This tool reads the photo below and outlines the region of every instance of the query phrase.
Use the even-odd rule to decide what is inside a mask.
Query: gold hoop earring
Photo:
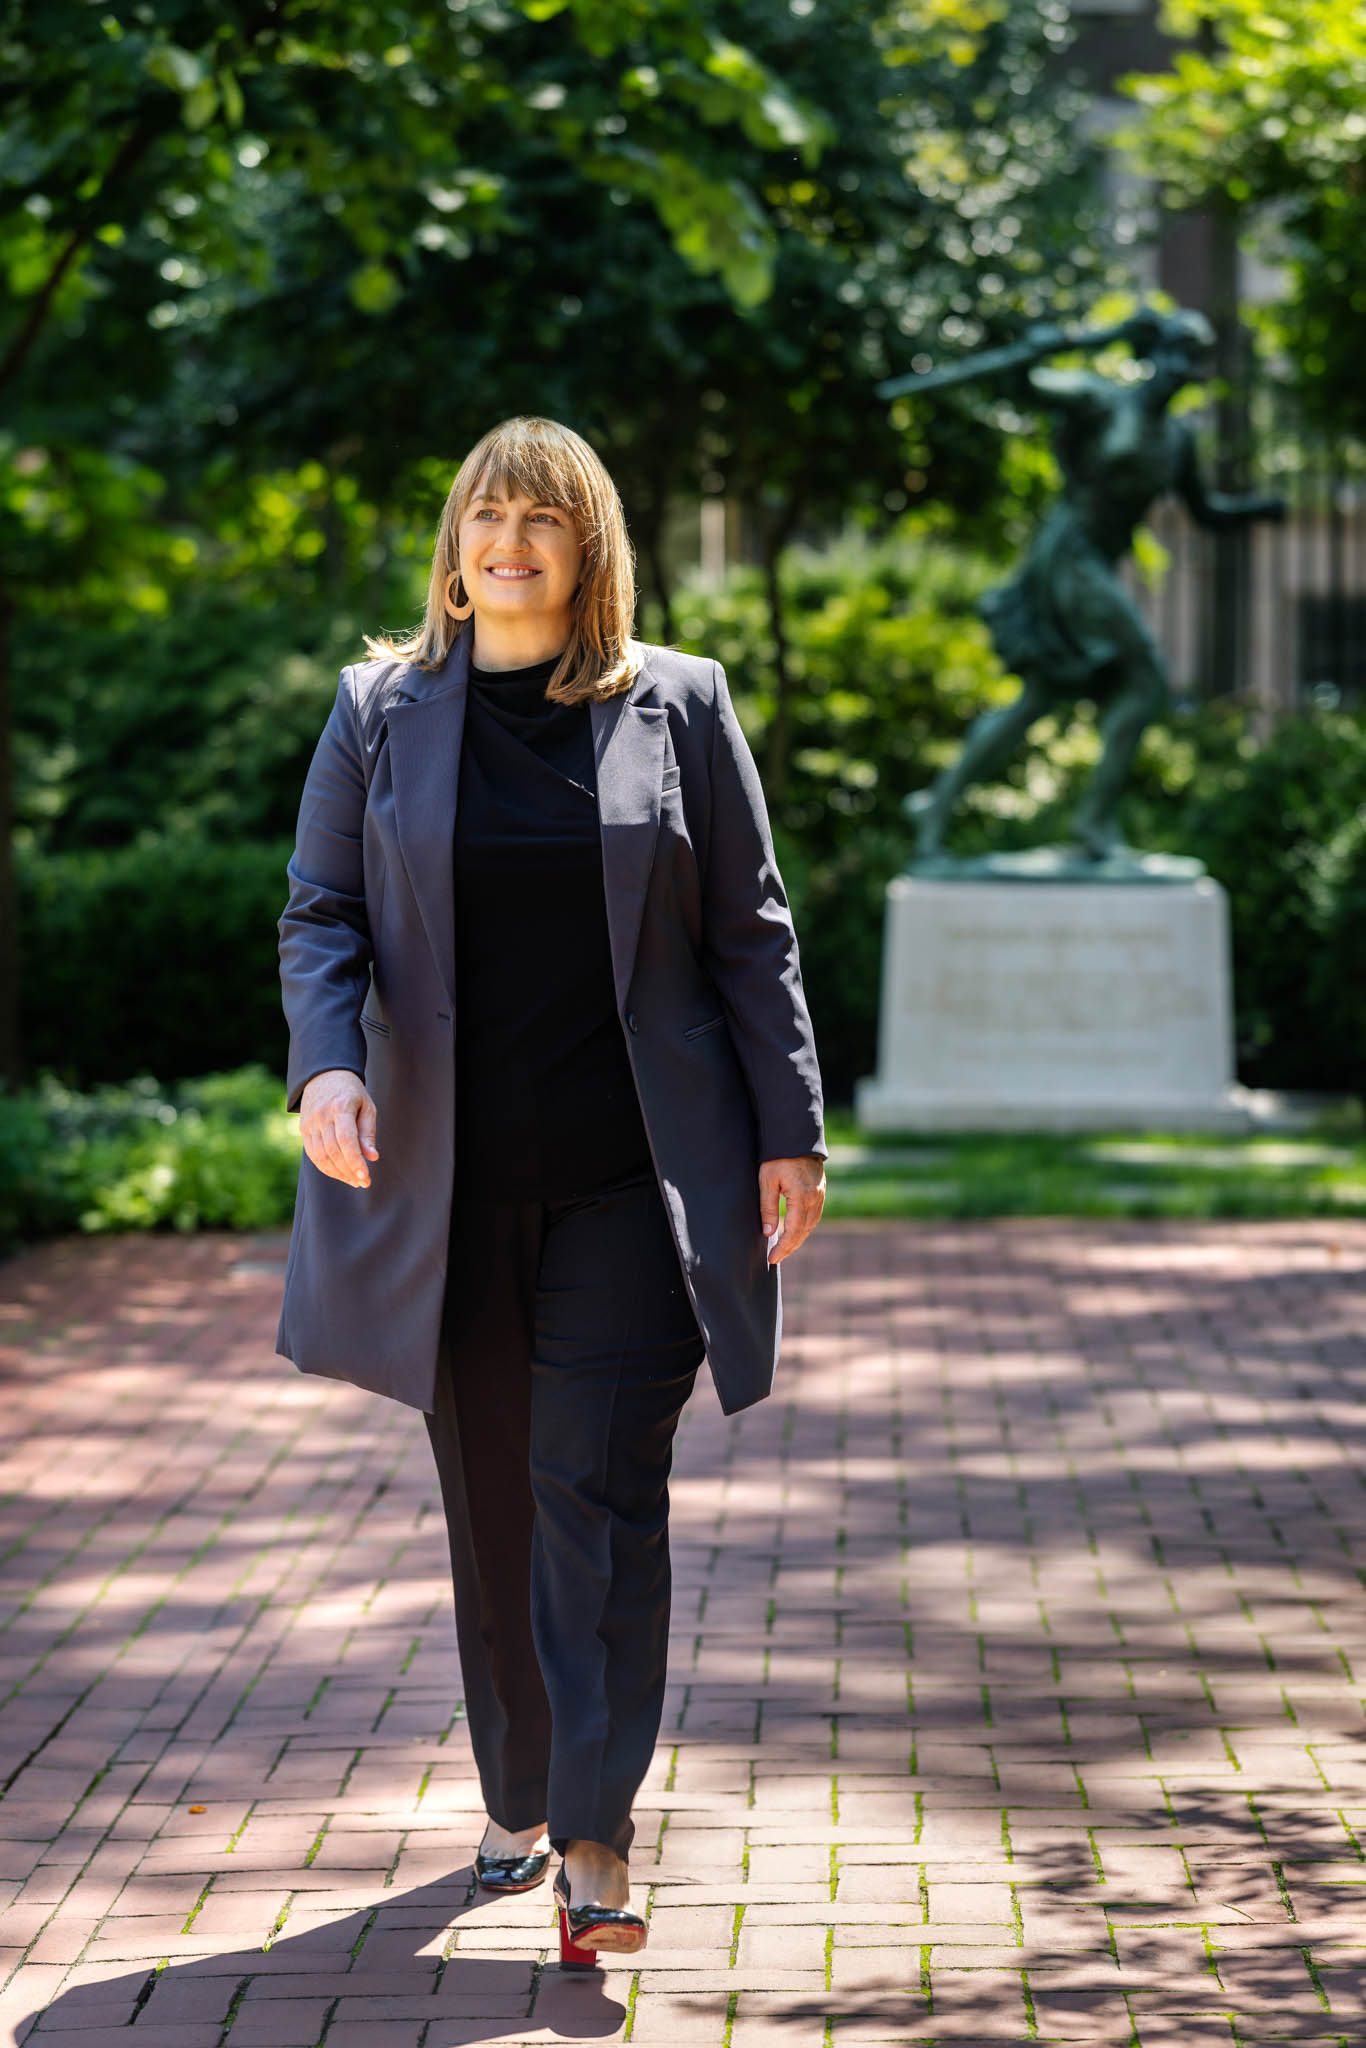
[[[447,613],[458,621],[462,621],[469,617],[474,609],[472,600],[467,595],[460,570],[456,568],[446,579],[443,588],[443,603]],[[451,594],[452,581],[457,586],[454,601]]]

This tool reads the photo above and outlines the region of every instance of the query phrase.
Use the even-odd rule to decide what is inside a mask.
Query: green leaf
[[[201,130],[209,124],[218,108],[219,96],[217,85],[213,78],[206,78],[185,95],[182,102],[182,113],[186,126],[193,131]]]
[[[218,73],[218,83],[223,105],[224,118],[228,125],[235,128],[241,125],[244,118],[244,100],[241,88],[233,71],[225,69]]]
[[[386,266],[377,262],[362,265],[353,272],[348,281],[349,294],[357,309],[369,315],[380,315],[390,310],[401,294],[401,285],[394,273]]]
[[[155,46],[145,57],[144,66],[148,74],[159,82],[182,94],[191,94],[204,78],[204,68],[198,56],[178,45],[167,43]]]
[[[711,180],[682,158],[670,155],[660,159],[661,181],[653,197],[681,255],[700,273],[718,272],[737,306],[753,309],[771,294],[776,247],[775,238],[751,193],[734,179]]]

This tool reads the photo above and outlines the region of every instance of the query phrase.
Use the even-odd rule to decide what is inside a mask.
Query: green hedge
[[[288,1227],[292,1213],[300,1150],[297,1119],[285,1114],[283,1082],[259,1065],[167,1088],[148,1078],[79,1095],[50,1077],[22,1095],[0,1095],[0,1246],[73,1228],[93,1232],[164,1227],[250,1230]]]
[[[1200,856],[1230,893],[1235,995],[1241,1076],[1252,1085],[1362,1092],[1366,1085],[1366,724],[1362,718],[1336,713],[1306,713],[1285,719],[1261,747],[1246,739],[1230,759],[1203,762],[1196,771],[1176,822],[1184,847]]]
[[[791,694],[789,763],[781,789],[769,771],[767,737],[777,702],[776,662],[769,610],[758,570],[736,569],[721,589],[688,588],[677,605],[681,645],[722,661],[766,779],[779,856],[794,905],[806,984],[827,1090],[834,1100],[849,1100],[856,1078],[873,1071],[885,888],[909,857],[912,839],[900,803],[950,756],[958,735],[979,709],[1011,693],[973,606],[995,571],[988,560],[926,534],[873,545],[853,539],[829,550],[789,549],[781,569]]]
[[[288,1047],[278,981],[277,922],[285,903],[291,841],[231,843],[167,832],[117,849],[19,855],[24,1051],[29,1070],[49,1070],[80,1086],[151,1072],[166,1080],[237,1068],[255,1060],[282,1071]]]

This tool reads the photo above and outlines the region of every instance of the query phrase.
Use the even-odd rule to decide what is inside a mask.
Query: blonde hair
[[[628,688],[643,665],[642,649],[630,640],[635,608],[634,557],[617,488],[597,454],[578,434],[549,418],[517,415],[496,425],[477,442],[460,465],[443,509],[435,543],[423,625],[406,636],[363,636],[372,656],[399,656],[426,670],[441,667],[461,631],[473,631],[473,619],[455,620],[445,608],[445,591],[459,569],[458,540],[459,525],[482,480],[487,494],[503,499],[518,495],[559,508],[572,516],[583,551],[580,580],[572,601],[570,639],[547,687],[546,697],[565,703],[607,698]]]

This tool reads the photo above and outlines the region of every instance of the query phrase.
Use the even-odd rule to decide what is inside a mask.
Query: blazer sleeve
[[[715,663],[715,714],[710,756],[711,816],[703,895],[703,961],[724,1002],[731,1031],[757,1113],[760,1159],[827,1155],[823,1126],[822,1088],[812,1030],[801,979],[797,942],[785,890],[778,870],[760,777],[731,701],[724,669]]]
[[[336,700],[308,770],[300,806],[295,851],[288,865],[289,897],[278,927],[282,1000],[290,1034],[286,1108],[296,1112],[305,1083],[318,1072],[342,1068],[365,1074],[365,1045],[359,1019],[368,988],[372,948],[365,904],[362,847],[366,792],[355,705],[353,670],[342,671]]]

